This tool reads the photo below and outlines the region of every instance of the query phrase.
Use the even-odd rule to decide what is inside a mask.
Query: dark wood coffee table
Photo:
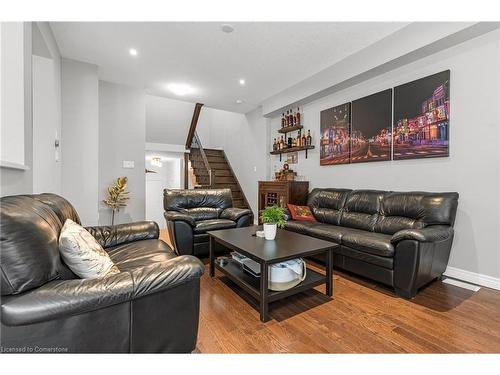
[[[333,293],[333,274],[332,270],[333,256],[332,250],[339,245],[334,243],[289,231],[278,229],[276,239],[271,241],[255,236],[256,230],[262,230],[261,226],[247,227],[213,231],[206,232],[210,235],[210,276],[214,277],[216,268],[259,301],[260,319],[264,322],[268,320],[268,307],[270,303],[326,283],[326,295],[331,297]],[[305,280],[293,288],[283,291],[272,291],[268,289],[268,272],[262,272],[260,277],[253,276],[244,271],[239,263],[232,259],[228,260],[227,264],[221,265],[215,262],[215,242],[231,250],[238,252],[259,263],[262,270],[268,270],[268,265],[292,259],[325,253],[326,257],[326,275],[308,268]]]

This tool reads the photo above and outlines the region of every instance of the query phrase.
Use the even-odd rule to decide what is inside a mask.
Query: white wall
[[[303,151],[299,155],[299,164],[292,166],[310,182],[310,187],[332,187],[384,189],[391,190],[456,191],[460,193],[458,212],[455,227],[455,239],[448,266],[492,277],[500,278],[500,68],[500,32],[496,31],[474,39],[313,102],[302,108],[305,127],[311,130],[316,149],[309,153],[309,158],[305,160]],[[319,118],[321,110],[447,69],[451,69],[450,90],[451,96],[450,157],[444,158],[396,161],[320,167],[318,146]],[[271,139],[276,136],[280,118],[272,118]],[[278,157],[272,156],[269,171],[280,165]],[[269,151],[270,143],[268,138],[267,146]]]
[[[67,59],[62,59],[62,139],[61,143],[62,159],[62,195],[72,203],[78,212],[84,225],[96,225],[98,221],[98,192],[99,146],[98,139],[99,133],[98,124],[98,73],[97,66],[90,64]]]
[[[47,22],[40,22],[32,24],[33,32],[33,58],[32,62],[33,96],[33,193],[52,192],[61,195],[61,154],[60,147],[56,153],[55,143],[56,139],[61,140],[62,127],[61,92],[61,56],[50,28]]]
[[[146,126],[145,95],[143,91],[126,86],[100,81],[99,86],[99,202],[105,199],[107,193],[107,189],[118,177],[127,176],[130,199],[126,208],[122,209],[115,218],[115,223],[120,223],[145,220],[145,140]],[[99,203],[100,223],[108,226],[111,222],[111,210]],[[134,161],[134,168],[130,169],[123,168],[123,161]]]
[[[25,115],[25,68],[27,64],[25,52],[25,35],[27,31],[23,22],[1,22],[1,74],[2,78],[1,85],[1,106],[0,136],[1,140],[0,153],[0,161],[5,162],[13,163],[23,166],[25,162],[24,139]]]
[[[187,134],[191,121],[195,105],[194,103],[176,100],[150,95],[146,95],[146,141],[156,143],[185,145]]]
[[[184,187],[183,179],[184,169],[183,165],[184,154],[180,153],[148,150],[145,154],[145,167],[149,170],[157,173],[146,173],[146,219],[155,221],[159,224],[160,228],[166,228],[166,223],[163,214],[164,213],[163,202],[163,189],[168,188],[180,189]],[[154,165],[151,162],[153,157],[159,157],[162,161],[162,167]]]
[[[16,169],[5,167],[5,163],[0,163],[0,193],[2,196],[20,194],[31,194],[33,190],[33,174],[31,169],[33,158],[32,114],[31,71],[32,37],[31,39],[31,22],[25,22],[23,26],[24,28],[24,38],[22,44],[24,53],[23,62],[23,69],[24,73],[21,79],[23,86],[23,111],[24,122],[19,125],[15,122],[4,123],[4,106],[5,104],[3,99],[5,94],[1,93],[2,101],[0,107],[2,112],[1,119],[3,129],[9,128],[8,133],[12,131],[18,135],[17,131],[24,130],[24,143],[21,139],[12,141],[12,144],[20,143],[19,147],[24,149],[24,169]],[[2,131],[0,136],[2,139],[1,143],[3,144],[3,139],[8,140],[7,136]],[[2,62],[2,80],[5,76],[3,69],[3,60]],[[5,89],[4,81],[2,81],[2,91]],[[5,37],[2,31],[2,39]],[[16,128],[21,125],[21,129]]]

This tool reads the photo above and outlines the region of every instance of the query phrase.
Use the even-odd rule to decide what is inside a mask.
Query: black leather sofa
[[[415,296],[419,288],[440,277],[446,269],[454,236],[453,228],[458,202],[458,193],[397,192],[366,190],[356,190],[327,188],[323,189],[316,188],[309,193],[307,204],[318,222],[295,221],[291,220],[287,221],[285,229],[334,242],[340,245],[334,253],[334,266],[341,268],[391,286],[400,297],[411,298]]]
[[[204,267],[197,258],[189,256],[177,256],[167,244],[159,239],[159,228],[155,222],[144,222],[87,228],[106,250],[121,272],[98,279],[79,279],[61,260],[58,248],[58,236],[67,217],[80,224],[79,217],[72,205],[63,198],[53,194],[2,197],[0,201],[1,289],[1,325],[0,340],[3,351],[50,352],[191,352],[196,346],[199,315],[199,283]]]
[[[202,189],[174,190],[164,189],[164,214],[167,224],[168,231],[176,252],[180,255],[188,254],[200,257],[208,255],[209,249],[209,239],[206,231],[249,226],[253,224],[253,214],[250,209],[233,208],[231,189]]]

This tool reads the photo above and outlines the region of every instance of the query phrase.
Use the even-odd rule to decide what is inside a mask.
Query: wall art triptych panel
[[[346,103],[320,112],[320,165],[325,165],[348,164],[350,161],[350,143],[351,121],[351,103]]]
[[[450,71],[448,70],[395,87],[393,96],[393,89],[388,89],[320,112],[320,165],[329,165],[423,158],[442,157],[449,156],[450,95]]]

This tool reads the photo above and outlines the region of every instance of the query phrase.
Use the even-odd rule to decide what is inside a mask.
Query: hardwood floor
[[[324,286],[274,303],[270,305],[270,321],[261,324],[255,302],[244,292],[218,273],[214,279],[210,278],[207,269],[201,280],[200,322],[197,348],[200,353],[457,353],[461,352],[500,353],[500,292],[485,288],[475,292],[440,282],[434,282],[422,291],[411,301],[396,297],[391,290],[367,280],[336,271],[334,277],[334,298],[329,300],[324,294]],[[168,235],[162,230],[162,238],[168,242]]]

